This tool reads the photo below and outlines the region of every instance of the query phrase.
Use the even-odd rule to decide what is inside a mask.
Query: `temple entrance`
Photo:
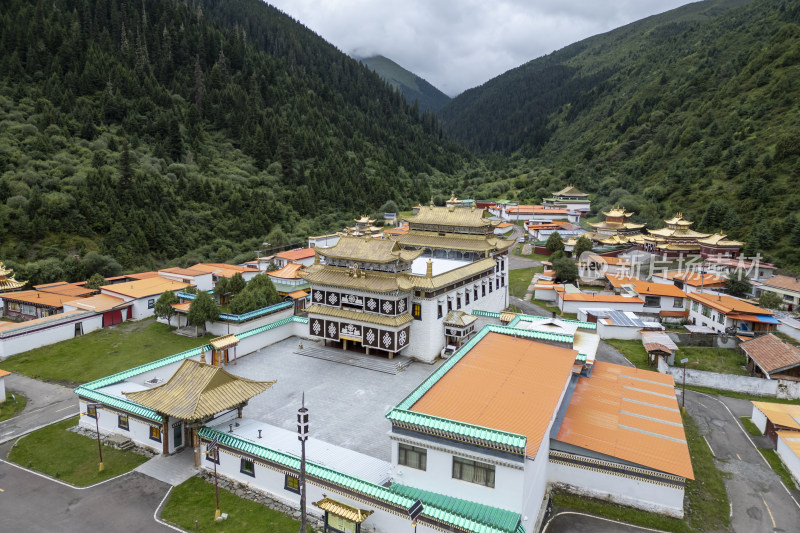
[[[377,348],[364,346],[361,341],[350,339],[342,339],[337,341],[331,340],[323,340],[323,345],[327,347],[339,349],[346,351],[391,359],[396,355],[392,352],[382,350]]]

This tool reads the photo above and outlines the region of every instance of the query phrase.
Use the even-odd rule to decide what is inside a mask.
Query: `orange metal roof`
[[[656,273],[652,276],[673,280],[678,280],[695,287],[703,286],[710,287],[724,286],[727,279],[714,274],[701,274],[697,272],[689,271],[671,271],[664,273]]]
[[[686,297],[686,293],[674,285],[661,283],[647,282],[636,278],[624,276],[617,276],[610,274],[604,275],[612,285],[616,288],[622,287],[624,285],[632,285],[639,295],[649,295],[682,298]]]
[[[510,227],[514,225],[514,224],[506,222],[503,222],[499,224],[498,223],[497,228],[501,228],[499,229]]]
[[[412,406],[410,410],[457,421],[527,436],[527,455],[534,458],[558,408],[562,394],[572,373],[572,367],[578,352],[574,350],[492,332],[488,334]]]
[[[175,312],[184,313],[188,313],[188,311],[191,305],[192,301],[186,301],[188,302],[184,302],[176,304],[172,304],[171,307],[177,311]]]
[[[186,268],[174,267],[172,268],[158,270],[161,272],[183,276],[192,277],[209,274],[206,272],[201,270]]]
[[[299,271],[303,269],[304,265],[299,264],[295,263],[289,263],[280,269],[270,272],[266,272],[269,276],[278,278],[287,279],[300,279]]]
[[[757,408],[775,425],[796,430],[800,430],[800,405],[788,404],[781,404],[766,402],[761,402],[753,401],[752,404]]]
[[[126,307],[131,305],[131,301],[126,303],[123,299],[104,294],[99,294],[90,297],[66,302],[66,304],[77,308],[91,311],[102,312],[110,310],[119,307]]]
[[[63,301],[66,300],[68,301],[75,298],[75,296],[68,296],[35,290],[23,291],[3,293],[0,297],[6,300],[10,300],[23,302],[34,305],[39,305],[47,307],[59,308],[63,307]]]
[[[689,311],[687,310],[677,311],[679,310],[661,310],[659,313],[660,316],[665,317],[689,317]]]
[[[0,371],[0,378],[12,374],[9,371],[1,370]]]
[[[287,296],[292,298],[295,299],[302,299],[308,296],[308,292],[303,290],[298,290],[287,294]]]
[[[693,300],[722,312],[725,314],[734,313],[746,315],[775,315],[772,311],[767,310],[748,303],[744,301],[730,296],[719,294],[706,294],[697,292],[689,294],[688,297]]]
[[[149,271],[151,272],[146,272],[130,274],[122,277],[123,278],[130,278],[136,280],[148,279],[151,278],[158,277],[158,271]]]
[[[597,361],[590,378],[580,377],[556,440],[591,450],[660,471],[694,480],[692,466],[681,417],[674,391],[674,379],[669,375]]]
[[[159,277],[155,277],[136,281],[116,284],[101,287],[101,291],[114,293],[133,298],[138,298],[159,295],[166,291],[176,291],[191,286],[191,284],[175,281]]]
[[[189,268],[207,273],[212,273],[218,276],[227,277],[233,277],[236,273],[255,272],[260,272],[258,269],[246,267],[242,267],[237,265],[232,265],[221,263],[199,263]]]
[[[90,289],[72,284],[68,284],[55,285],[38,288],[39,291],[48,293],[77,298],[90,295],[98,291],[95,289]]]
[[[597,294],[575,293],[566,293],[561,296],[561,298],[566,301],[590,301],[612,303],[643,303],[642,299],[634,297],[628,297],[620,295]]]
[[[305,248],[303,249],[298,249],[286,251],[275,254],[275,256],[292,261],[313,257],[315,253],[313,248]]]

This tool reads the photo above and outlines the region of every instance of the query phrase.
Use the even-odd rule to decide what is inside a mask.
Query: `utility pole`
[[[96,423],[96,430],[98,446],[99,458],[99,470],[101,473],[104,469],[104,465],[102,455],[102,448],[99,430],[99,416],[98,409],[104,405],[100,403],[88,403],[87,406],[87,414],[89,413],[89,409],[92,408],[94,409],[94,416]]]
[[[297,419],[298,439],[301,443],[301,461],[299,487],[300,489],[300,504],[301,518],[300,533],[307,533],[306,516],[306,487],[305,472],[306,468],[305,447],[308,438],[309,426],[309,419],[308,410],[304,404],[304,391],[302,397],[302,407],[298,410]]]
[[[685,394],[686,368],[686,364],[689,360],[688,358],[684,358],[680,360],[683,367],[683,378],[681,406],[682,408],[685,407]]]

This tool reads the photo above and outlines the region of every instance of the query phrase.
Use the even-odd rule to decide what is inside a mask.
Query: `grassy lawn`
[[[773,397],[769,396],[760,396],[724,390],[690,385],[686,385],[686,389],[711,395],[717,395],[740,399],[751,401],[767,401],[773,403],[796,404],[798,400],[793,400]]]
[[[531,267],[527,268],[515,269],[509,271],[509,293],[513,296],[523,298],[525,295],[535,273],[542,271],[542,267]]]
[[[728,374],[748,376],[747,370],[742,368],[746,361],[744,356],[734,349],[727,349],[704,347],[681,347],[675,355],[676,362],[684,358],[688,358],[687,368],[706,371]],[[695,365],[690,363],[699,362]]]
[[[162,519],[187,531],[213,531],[219,533],[233,532],[240,533],[256,532],[260,533],[266,531],[273,533],[297,533],[301,523],[284,514],[252,501],[240,498],[225,490],[219,489],[220,511],[228,514],[228,520],[216,524],[214,517],[216,506],[214,485],[198,477],[194,477],[174,488],[161,514]],[[198,524],[198,529],[195,529],[195,520]],[[309,526],[308,531],[313,531]]]
[[[648,364],[648,355],[640,340],[631,340],[605,339],[606,342],[618,350],[632,363],[637,367],[643,369],[652,370],[655,369]]]
[[[527,254],[523,255],[521,252],[524,245],[517,245],[514,251],[514,255],[517,256],[535,260],[540,261],[549,261],[549,255],[544,255],[535,253]]]
[[[589,499],[557,492],[553,492],[553,502],[558,511],[568,509],[577,510],[649,528],[680,533],[714,531],[726,530],[729,524],[729,507],[722,474],[715,466],[711,452],[705,444],[694,421],[689,415],[684,413],[683,420],[696,480],[687,480],[685,491],[685,519],[681,520],[602,501]]]
[[[792,477],[775,450],[759,448],[759,452],[763,455],[771,467],[787,487],[791,490],[796,490],[797,488]]]
[[[750,417],[745,416],[739,417],[739,419],[746,431],[752,436],[759,436],[762,434],[757,427],[752,422]]]
[[[19,394],[14,394],[12,398],[12,393],[6,392],[6,397],[5,402],[0,403],[0,421],[6,420],[15,416],[23,410],[28,400],[23,396]]]
[[[552,305],[552,302],[548,302],[540,300],[532,299],[530,302],[544,309],[550,313],[554,313],[558,316],[565,318],[572,319],[577,319],[577,313],[562,313],[558,307]]]
[[[77,486],[87,486],[123,474],[147,461],[147,457],[130,452],[103,446],[104,471],[98,472],[99,461],[97,441],[66,430],[78,423],[78,417],[74,417],[38,430],[22,438],[9,452],[8,460]]]
[[[37,379],[74,385],[90,381],[196,347],[212,338],[210,334],[202,338],[189,338],[172,334],[171,328],[152,319],[128,322],[109,328],[105,328],[86,335],[12,356],[3,362],[3,369]]]

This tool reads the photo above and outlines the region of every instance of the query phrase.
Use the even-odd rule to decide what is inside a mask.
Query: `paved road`
[[[76,489],[21,469],[2,461],[0,465],[0,531],[6,532],[47,533],[57,532],[61,533],[112,532],[127,533],[138,532],[145,533],[174,531],[154,520],[154,513],[169,489],[169,485],[135,472],[97,486],[85,489]],[[213,502],[209,502],[209,509],[213,509]]]
[[[686,407],[699,427],[701,434],[705,436],[717,460],[718,469],[731,474],[725,482],[732,509],[731,527],[735,532],[752,533],[782,531],[791,532],[800,530],[800,508],[782,484],[779,478],[763,459],[734,416],[750,416],[752,409],[747,401],[711,396],[691,391],[686,391]]]
[[[72,389],[58,385],[46,383],[16,374],[11,374],[5,378],[6,386],[8,391],[24,395],[28,399],[26,407],[20,415],[0,423],[0,444],[9,441],[40,427],[47,425],[69,416],[78,414],[78,401]]]

